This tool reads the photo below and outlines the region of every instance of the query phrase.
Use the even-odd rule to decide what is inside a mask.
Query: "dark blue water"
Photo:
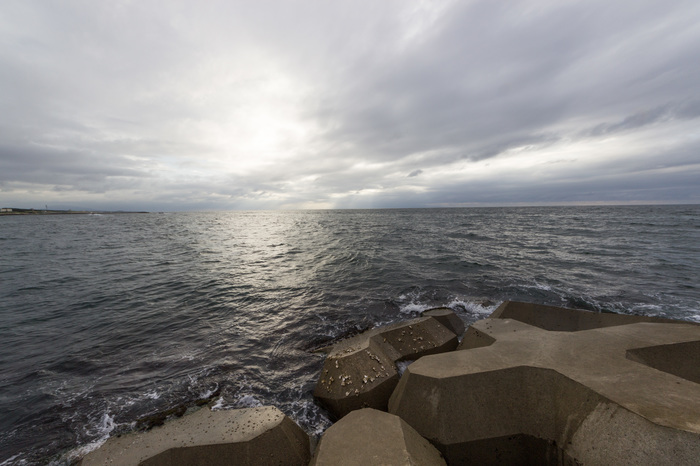
[[[223,408],[275,404],[312,434],[321,433],[330,423],[324,411],[314,404],[311,393],[324,357],[307,351],[346,331],[406,319],[429,307],[450,306],[468,323],[487,316],[502,300],[509,299],[603,311],[700,321],[700,206],[513,208],[145,214],[0,217],[0,464],[40,464],[64,462],[95,446],[107,436],[132,429],[139,417],[212,395],[216,406]]]

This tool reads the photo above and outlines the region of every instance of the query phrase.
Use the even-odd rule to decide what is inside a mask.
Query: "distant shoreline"
[[[0,212],[0,216],[44,215],[68,215],[79,214],[83,215],[96,214],[146,214],[151,212],[141,211],[91,211],[69,210],[46,210],[10,208],[4,208]]]

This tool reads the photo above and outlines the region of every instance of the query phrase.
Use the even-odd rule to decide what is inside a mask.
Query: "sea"
[[[140,428],[145,417],[181,407],[193,409],[202,399],[216,410],[275,405],[316,439],[331,423],[328,413],[315,403],[312,394],[325,355],[314,350],[352,333],[418,316],[423,309],[449,306],[468,324],[487,317],[503,300],[516,300],[602,312],[656,316],[700,323],[700,206],[602,206],[287,211],[0,216],[0,465],[70,464],[111,436]]]

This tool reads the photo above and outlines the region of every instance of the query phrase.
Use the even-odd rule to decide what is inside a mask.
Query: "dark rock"
[[[217,389],[209,396],[201,398],[189,403],[183,403],[171,408],[149,415],[137,419],[135,429],[141,431],[147,431],[154,427],[163,425],[169,418],[178,418],[184,415],[188,409],[188,408],[197,406],[198,407],[204,406],[212,402],[214,398],[217,398],[221,392],[221,388],[217,386]]]

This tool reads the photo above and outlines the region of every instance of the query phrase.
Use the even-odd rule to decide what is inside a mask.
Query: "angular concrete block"
[[[442,307],[443,308],[435,308],[426,310],[421,313],[421,316],[428,316],[436,318],[441,323],[457,335],[460,336],[465,333],[465,326],[463,321],[451,309]]]
[[[576,464],[698,464],[700,456],[700,387],[696,362],[700,348],[700,326],[684,322],[649,322],[635,316],[617,316],[613,318],[584,311],[561,309],[562,323],[557,323],[555,310],[545,306],[541,317],[536,305],[516,303],[504,306],[525,309],[527,313],[495,311],[495,316],[475,323],[467,332],[472,349],[425,357],[409,366],[389,401],[389,411],[400,416],[439,449],[450,464]],[[522,320],[529,320],[538,325],[529,325]]]
[[[574,332],[584,330],[630,324],[640,322],[673,323],[677,321],[656,317],[602,313],[522,302],[510,301],[505,301],[488,317],[492,319],[513,319],[545,330]]]
[[[455,350],[458,341],[456,333],[442,323],[438,318],[428,316],[398,324],[380,328],[378,335],[371,338],[383,347],[387,354],[398,354],[393,361],[414,360],[426,355]],[[392,347],[390,351],[386,346]]]
[[[362,409],[350,413],[327,430],[321,439],[310,465],[315,466],[355,466],[378,465],[446,465],[439,451],[404,421],[396,416],[372,409]]]
[[[335,416],[339,418],[353,410],[365,407],[386,410],[388,400],[398,381],[399,377],[395,362],[405,360],[414,360],[426,355],[454,350],[458,342],[456,334],[445,326],[435,317],[429,316],[370,330],[336,344],[327,356],[320,376],[314,391],[314,396]]]
[[[461,350],[470,349],[488,346],[494,343],[495,339],[487,334],[479,331],[472,326],[470,326],[466,331],[462,340],[458,345],[457,350]]]
[[[572,332],[630,324],[640,322],[667,323],[676,323],[674,320],[656,317],[602,313],[529,303],[510,301],[505,301],[490,315],[488,319],[511,319],[546,330],[555,331]],[[457,349],[460,350],[488,346],[488,336],[471,326],[465,334]]]
[[[85,456],[81,461],[82,466],[96,465],[151,466],[202,465],[307,465],[310,458],[309,436],[296,424],[275,407],[261,407],[248,409],[213,411],[206,408],[172,421],[146,432],[129,434],[111,438],[98,449]]]
[[[329,411],[337,417],[341,417],[353,410],[368,407],[386,410],[386,404],[398,381],[399,375],[395,366],[394,360],[398,353],[387,354],[384,347],[371,338],[365,339],[356,339],[354,345],[349,345],[336,346],[325,360],[321,375],[313,393]]]

